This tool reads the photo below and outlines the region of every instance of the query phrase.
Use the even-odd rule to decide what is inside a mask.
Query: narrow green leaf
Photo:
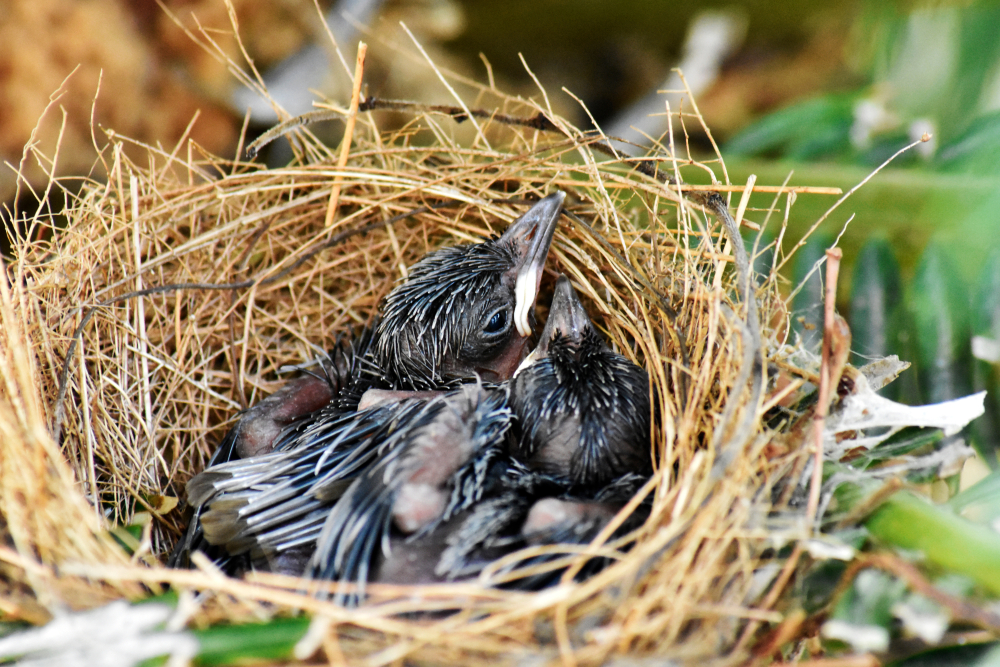
[[[965,518],[977,523],[991,525],[1000,517],[1000,471],[995,471],[970,487],[952,497],[947,504],[954,511]]]
[[[929,562],[955,573],[966,575],[994,594],[1000,594],[1000,535],[989,528],[973,523],[954,514],[949,508],[935,505],[907,491],[901,491],[893,496],[871,515],[865,524],[873,536],[901,548],[922,552]]]
[[[902,292],[899,266],[891,246],[885,238],[873,238],[865,243],[858,255],[855,263],[851,285],[850,310],[850,322],[856,361],[863,361],[858,354],[868,357],[882,357],[899,353],[898,346],[892,344],[890,329],[891,323],[900,309]]]
[[[245,664],[249,661],[286,659],[292,656],[292,652],[296,644],[304,635],[309,627],[310,619],[305,617],[275,619],[267,623],[218,626],[193,631],[201,647],[195,663],[206,667],[236,663]]]
[[[937,163],[940,170],[947,172],[954,172],[981,175],[994,175],[1000,173],[1000,112],[994,112],[975,119],[966,131],[954,141],[940,150]]]
[[[992,84],[1000,54],[1000,40],[996,40],[996,26],[1000,24],[1000,5],[992,2],[976,2],[960,7],[960,35],[957,41],[958,57],[956,76],[952,79],[944,117],[949,118],[949,124],[959,129],[967,124],[969,117],[980,112],[985,90]]]
[[[958,284],[955,271],[938,245],[932,242],[925,250],[918,265],[916,275],[909,289],[909,302],[916,340],[916,362],[923,398],[926,403],[936,403],[970,394],[969,369],[970,355],[968,321],[969,298]]]
[[[886,664],[885,667],[996,667],[997,663],[988,661],[992,653],[1000,646],[1000,642],[991,642],[989,643],[955,645],[930,649]]]
[[[855,95],[838,95],[834,94],[805,101],[771,113],[744,130],[727,143],[723,151],[726,155],[741,156],[779,151],[795,159],[808,159],[844,151],[850,148],[849,130],[853,122],[853,107]]]
[[[973,442],[982,459],[994,469],[1000,466],[1000,360],[996,354],[1000,349],[1000,248],[989,255],[979,280],[973,312],[972,334],[979,338],[973,341],[973,352],[979,358],[973,359],[973,384],[976,391],[987,390],[985,403],[986,414],[975,423]]]
[[[851,284],[849,319],[852,335],[853,363],[860,366],[868,360],[895,354],[902,359],[908,359],[912,356],[906,346],[905,333],[909,330],[905,322],[906,313],[902,300],[903,291],[899,265],[891,245],[883,238],[874,238],[866,242],[856,257]],[[902,383],[894,382],[886,386],[880,393],[893,400],[899,400]]]
[[[850,462],[855,469],[864,469],[876,463],[913,453],[922,448],[930,448],[943,440],[944,435],[940,429],[932,428],[908,427],[890,437],[872,449],[862,453]]]

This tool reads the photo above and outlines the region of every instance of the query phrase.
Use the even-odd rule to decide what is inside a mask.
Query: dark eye
[[[508,321],[508,313],[506,309],[502,309],[493,313],[483,330],[487,334],[493,335],[501,333],[506,330]]]

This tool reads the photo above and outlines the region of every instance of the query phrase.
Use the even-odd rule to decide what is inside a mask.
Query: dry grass
[[[595,139],[551,116],[561,133],[481,121],[473,138],[446,116],[423,112],[397,131],[381,132],[378,114],[360,114],[346,166],[306,131],[296,130],[298,157],[289,167],[274,169],[202,155],[193,144],[171,153],[149,147],[149,164],[132,163],[116,136],[102,156],[111,177],[107,183],[87,182],[73,195],[63,223],[40,213],[17,241],[2,287],[0,455],[4,613],[38,622],[60,603],[82,607],[168,585],[205,594],[181,596],[195,623],[265,617],[302,608],[329,622],[323,645],[330,660],[366,655],[368,663],[518,661],[528,651],[578,664],[598,664],[621,652],[723,663],[746,659],[750,622],[779,620],[764,572],[767,534],[757,526],[770,501],[769,489],[793,469],[798,452],[785,441],[761,454],[774,437],[760,424],[764,398],[737,383],[746,343],[729,242],[716,218],[663,182],[593,149]],[[629,540],[633,548],[596,577],[530,596],[467,584],[406,589],[372,585],[373,603],[353,612],[298,594],[296,582],[263,574],[247,582],[228,580],[210,571],[167,571],[159,562],[185,522],[174,504],[240,410],[280,386],[279,368],[312,360],[339,336],[371,321],[379,301],[418,258],[435,248],[499,232],[525,208],[518,200],[542,196],[556,188],[567,191],[567,211],[557,231],[539,303],[546,304],[556,273],[571,275],[592,316],[618,348],[649,371],[656,399],[653,449],[659,469],[646,490],[655,497],[652,518]],[[773,275],[756,291],[766,354],[776,349],[787,329],[786,313]],[[108,538],[107,529],[150,516],[139,550],[130,558]],[[661,171],[680,176],[708,168],[721,177],[720,163],[698,164],[685,158],[660,162]],[[438,620],[415,620],[405,612],[453,606],[457,599],[464,611]],[[501,97],[500,110],[523,119],[548,111]],[[332,227],[324,224],[335,183],[340,190]],[[63,409],[59,408],[60,376],[68,358]],[[601,539],[583,551],[608,552]]]

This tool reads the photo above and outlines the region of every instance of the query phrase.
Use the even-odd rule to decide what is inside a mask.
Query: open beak
[[[548,252],[552,241],[555,228],[565,196],[565,192],[557,191],[542,199],[511,225],[501,238],[515,240],[521,252],[519,261],[516,267],[514,323],[520,335],[525,338],[531,334],[530,317],[533,310]]]
[[[546,356],[550,341],[558,334],[571,341],[578,342],[582,340],[585,331],[593,325],[570,281],[565,275],[560,275],[557,281],[547,321],[534,350],[529,354],[515,371],[515,375],[538,360]]]

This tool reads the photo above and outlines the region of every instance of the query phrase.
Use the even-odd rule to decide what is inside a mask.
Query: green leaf
[[[865,469],[874,464],[916,452],[922,448],[936,445],[943,440],[943,433],[940,429],[932,428],[908,427],[890,437],[872,449],[862,453],[850,462],[855,469]]]
[[[903,598],[906,593],[906,583],[878,570],[866,569],[859,573],[848,592],[839,600],[831,616],[855,623],[888,627],[893,619],[891,609],[894,604]]]
[[[792,303],[793,313],[793,328],[802,338],[804,345],[807,349],[817,350],[822,340],[825,264],[812,271],[817,262],[825,256],[825,252],[833,243],[833,237],[824,233],[817,233],[810,236],[805,245],[797,250],[793,262],[793,284],[797,287],[803,285],[801,289],[795,296]]]
[[[894,618],[892,607],[906,596],[906,584],[882,571],[866,569],[860,572],[847,592],[838,600],[829,620],[824,625],[822,631],[824,637],[839,640],[850,644],[858,651],[879,651],[887,649]]]
[[[981,524],[992,525],[1000,516],[1000,471],[995,471],[970,487],[952,497],[947,504],[954,511],[968,520]]]
[[[24,621],[6,621],[2,620],[4,614],[0,613],[0,639],[7,636],[33,627],[31,624]]]
[[[1000,112],[995,112],[975,119],[965,132],[947,146],[943,146],[938,154],[937,165],[941,171],[980,175],[993,175],[1000,174]]]
[[[802,102],[771,113],[744,130],[726,144],[722,152],[728,156],[744,156],[777,152],[794,159],[812,159],[825,155],[837,154],[850,149],[850,129],[853,123],[853,106],[856,95],[833,94]]]
[[[889,242],[883,238],[873,238],[866,242],[856,258],[851,284],[850,309],[850,323],[855,364],[861,365],[865,361],[860,355],[870,358],[902,353],[898,339],[900,319],[902,312],[902,288],[899,265]]]
[[[968,576],[991,593],[1000,595],[1000,535],[990,529],[957,516],[949,508],[935,505],[907,491],[901,491],[890,498],[867,519],[865,526],[873,536],[901,548],[922,552],[928,561],[949,571]]]
[[[1000,663],[991,661],[990,654],[995,652],[1000,646],[1000,642],[992,642],[968,645],[958,645],[935,648],[888,663],[884,667],[997,667]]]
[[[250,661],[278,660],[290,658],[297,642],[305,635],[310,623],[309,617],[275,619],[267,623],[218,626],[193,631],[201,647],[195,660],[195,664],[204,666],[227,665],[235,663],[245,664]]]
[[[996,349],[979,351],[978,358],[973,360],[973,384],[976,391],[987,390],[985,404],[986,414],[974,424],[973,442],[982,459],[992,468],[1000,467],[1000,360],[993,358]],[[972,334],[981,338],[973,342],[974,352],[978,346],[994,347],[1000,346],[1000,248],[990,254],[979,280],[973,315]]]
[[[916,340],[916,364],[925,403],[936,403],[967,395],[970,389],[968,368],[970,362],[968,321],[969,299],[958,283],[956,273],[941,249],[933,241],[925,250],[918,265],[916,275],[909,289],[909,302]]]

